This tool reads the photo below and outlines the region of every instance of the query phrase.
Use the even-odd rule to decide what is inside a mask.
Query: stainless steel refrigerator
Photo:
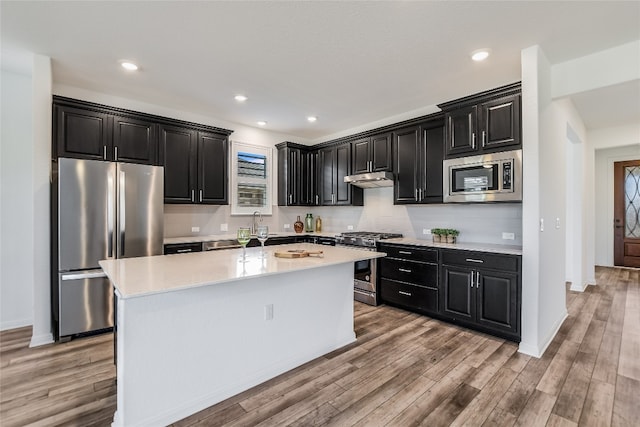
[[[114,314],[113,289],[97,262],[106,259],[159,255],[163,254],[163,167],[65,158],[59,158],[54,173],[52,200],[58,211],[51,214],[57,224],[52,257],[57,258],[57,277],[52,277],[53,310],[56,339],[65,340],[73,336],[113,327]]]

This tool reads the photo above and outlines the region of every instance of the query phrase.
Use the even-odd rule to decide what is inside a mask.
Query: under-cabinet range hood
[[[393,176],[392,172],[369,172],[361,174],[345,176],[344,181],[345,183],[349,183],[355,186],[365,188],[390,187],[394,185]]]

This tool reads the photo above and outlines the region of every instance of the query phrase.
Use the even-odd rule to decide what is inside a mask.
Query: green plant
[[[446,232],[447,235],[452,236],[458,236],[460,232],[458,231],[460,230],[452,229],[447,229]]]
[[[444,229],[436,228],[432,228],[431,230],[431,234],[440,236],[445,235],[444,231],[445,231]]]

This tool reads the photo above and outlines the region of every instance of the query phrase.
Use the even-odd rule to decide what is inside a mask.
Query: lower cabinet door
[[[518,326],[519,308],[517,304],[518,299],[518,275],[509,273],[481,270],[477,274],[479,284],[476,290],[477,313],[476,318],[477,323],[493,330],[515,333],[519,333]]]
[[[475,315],[475,307],[473,301],[473,294],[471,285],[474,271],[466,268],[444,265],[442,268],[442,288],[443,292],[442,299],[442,307],[441,314],[451,318],[472,321]]]
[[[386,302],[421,311],[431,313],[437,313],[438,309],[438,290],[433,288],[429,288],[396,281],[388,279],[380,278],[380,291],[383,302]]]

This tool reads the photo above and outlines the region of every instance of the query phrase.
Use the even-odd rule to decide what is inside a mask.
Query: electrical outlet
[[[226,223],[221,223],[220,226],[220,231],[228,231],[228,224]]]
[[[200,231],[200,228],[198,227],[192,227],[191,230],[191,232],[196,233]]]
[[[284,228],[285,230],[290,229],[290,224],[284,224]]]
[[[507,240],[514,240],[515,238],[515,234],[513,233],[507,232],[503,232],[502,235],[502,239]]]
[[[264,306],[264,320],[273,320],[273,314],[274,316],[273,309],[273,304],[268,304]]]
[[[540,224],[540,231],[543,232],[544,232],[544,220],[542,217],[539,222]]]
[[[347,228],[347,230],[353,230],[353,225],[348,225]]]
[[[556,218],[555,228],[558,229],[560,229],[561,223],[560,218]]]
[[[431,229],[424,228],[422,232],[423,232],[423,235],[427,235],[431,234]]]

